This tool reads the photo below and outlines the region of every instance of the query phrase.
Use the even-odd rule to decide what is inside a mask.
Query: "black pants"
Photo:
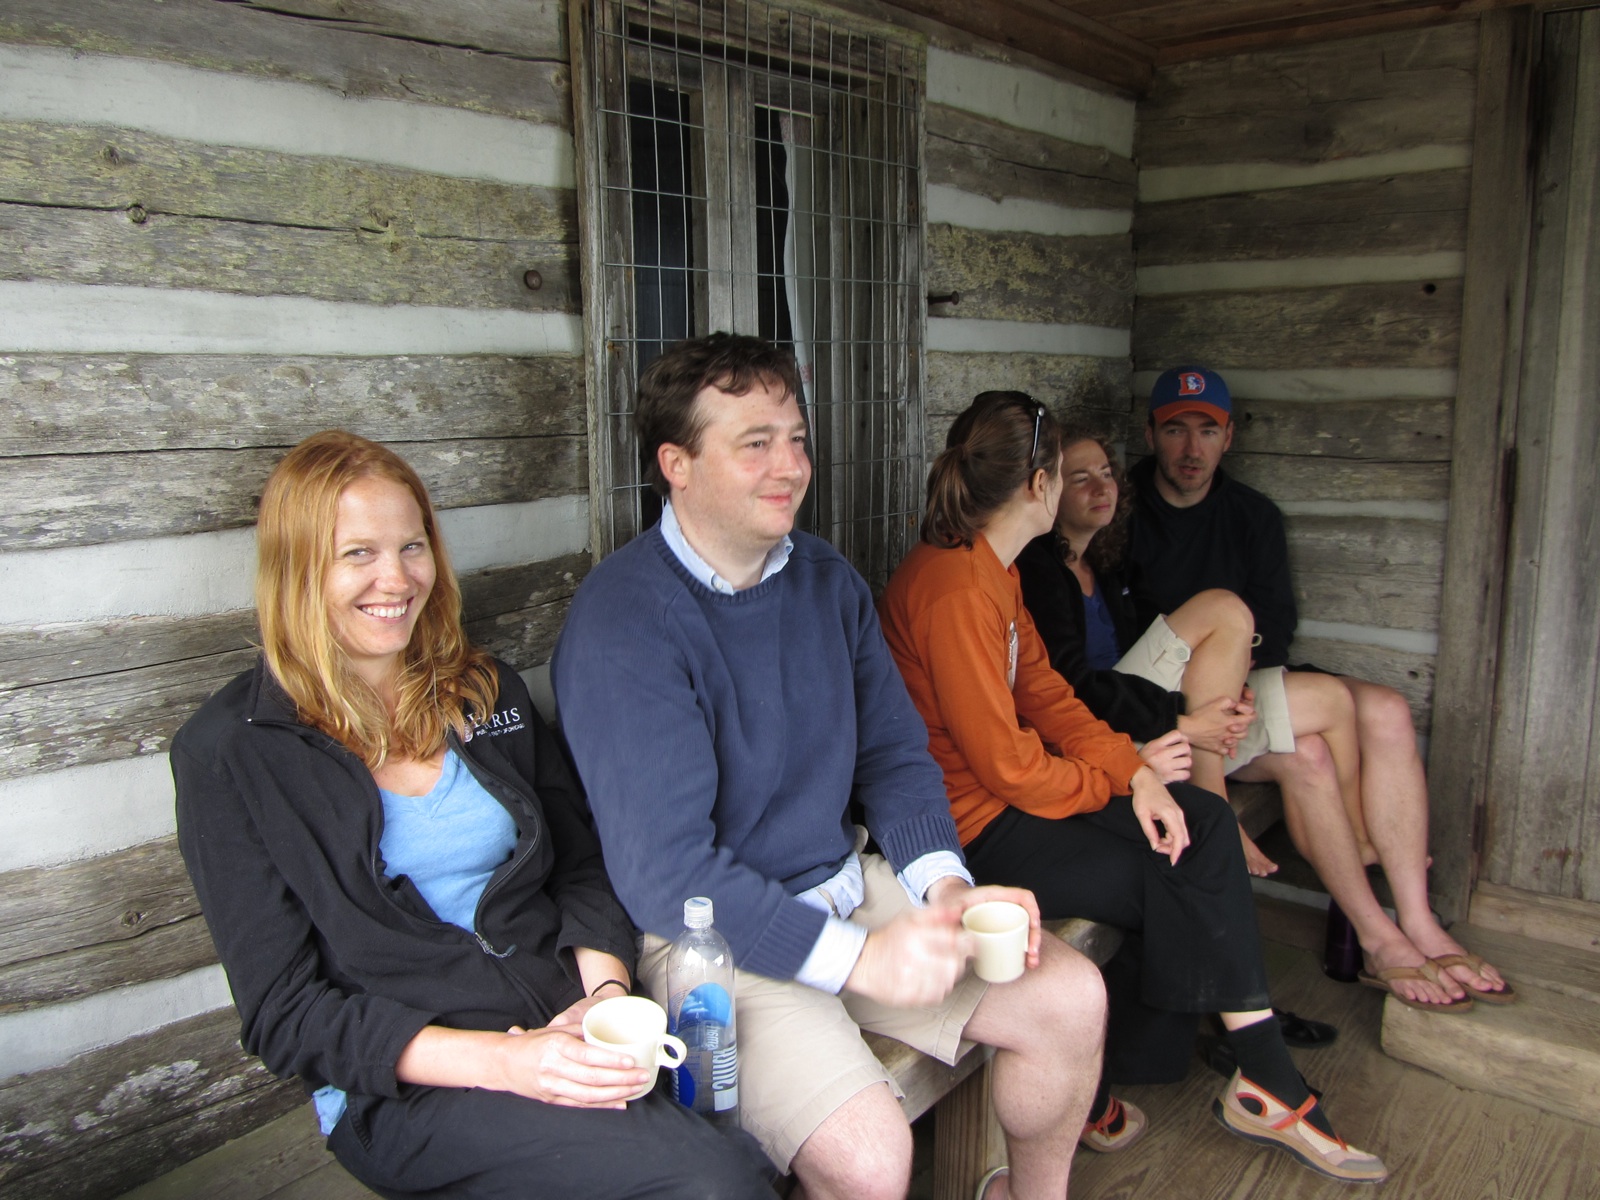
[[[752,1138],[740,1132],[723,1133],[677,1104],[663,1086],[623,1111],[558,1107],[499,1091],[403,1086],[400,1099],[351,1095],[347,1111],[327,1141],[341,1164],[363,1184],[390,1200],[469,1198],[487,1200],[621,1200],[634,1197],[661,1200],[772,1200],[774,1171]]]
[[[1061,819],[1040,818],[1010,807],[965,848],[968,865],[978,882],[1026,887],[1036,894],[1044,918],[1082,917],[1104,922],[1125,931],[1123,946],[1104,969],[1110,1007],[1105,1075],[1117,1083],[1169,1082],[1183,1077],[1192,1048],[1197,1014],[1220,1011],[1254,1011],[1270,1005],[1251,888],[1235,818],[1222,797],[1185,783],[1168,788],[1184,812],[1191,842],[1175,867],[1151,849],[1126,797],[1115,797],[1103,811]]]

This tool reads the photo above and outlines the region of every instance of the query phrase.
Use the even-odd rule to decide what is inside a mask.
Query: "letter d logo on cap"
[[[1206,383],[1204,375],[1199,372],[1183,372],[1180,377],[1179,396],[1189,396],[1202,394],[1206,389]]]

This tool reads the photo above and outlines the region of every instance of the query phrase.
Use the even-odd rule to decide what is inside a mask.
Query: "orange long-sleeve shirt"
[[[893,576],[878,606],[884,633],[914,703],[928,725],[930,751],[943,770],[946,790],[962,845],[969,843],[1009,804],[1043,817],[1063,817],[1100,810],[1113,795],[1128,794],[1132,775],[1143,765],[1131,740],[1094,717],[1049,663],[1048,655],[1023,604],[1018,572],[1004,567],[981,534],[971,550],[916,545]],[[1013,630],[1015,635],[1014,683],[1011,677]]]

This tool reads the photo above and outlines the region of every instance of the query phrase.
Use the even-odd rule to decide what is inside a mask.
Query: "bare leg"
[[[1254,624],[1249,608],[1231,591],[1212,589],[1199,593],[1166,618],[1168,626],[1192,648],[1181,686],[1189,713],[1220,697],[1241,698],[1249,667]],[[1193,745],[1191,782],[1226,798],[1226,772],[1230,762],[1220,754]],[[1241,828],[1240,833],[1249,873],[1263,877],[1279,869]]]
[[[1295,846],[1312,865],[1330,894],[1350,919],[1373,970],[1422,966],[1425,955],[1385,913],[1373,894],[1344,807],[1331,754],[1321,735],[1300,733],[1297,728],[1295,753],[1263,755],[1234,774],[1235,779],[1276,781],[1283,792],[1286,823]],[[1460,998],[1462,991],[1441,989],[1429,980],[1395,980],[1394,989],[1412,1000],[1438,1004]]]
[[[1426,781],[1408,703],[1401,694],[1391,688],[1352,678],[1340,679],[1353,698],[1362,762],[1360,804],[1376,860],[1381,863],[1393,894],[1400,927],[1420,952],[1432,958],[1462,952],[1462,948],[1438,923],[1428,903],[1427,886],[1428,795]],[[1497,990],[1504,984],[1500,973],[1488,965],[1481,976],[1465,965],[1448,967],[1448,972],[1458,983],[1481,990]]]
[[[1225,1028],[1229,1030],[1236,1030],[1255,1023],[1273,1015],[1272,1009],[1244,1012],[1224,1012],[1218,1014]]]
[[[1216,588],[1198,594],[1165,618],[1170,628],[1192,648],[1181,686],[1188,711],[1192,712],[1220,697],[1241,698],[1249,666],[1254,623],[1249,608],[1233,593]],[[1222,755],[1194,746],[1191,783],[1226,797],[1224,777],[1226,764]]]
[[[1378,861],[1367,833],[1361,800],[1361,759],[1354,703],[1340,678],[1315,672],[1290,671],[1284,679],[1292,726],[1296,736],[1315,733],[1321,736],[1329,749],[1341,796],[1363,866]]]
[[[800,1184],[791,1194],[791,1200],[904,1200],[909,1186],[912,1160],[912,1135],[906,1119],[888,1085],[880,1083],[864,1089],[831,1114],[800,1147],[791,1166]]]
[[[1011,984],[989,988],[963,1034],[968,1038],[995,1046],[993,1100],[996,1116],[1006,1137],[1010,1173],[990,1186],[987,1200],[1059,1200],[1066,1195],[1071,1162],[1098,1083],[1105,1024],[1105,992],[1099,971],[1088,959],[1048,934],[1041,944],[1042,965]]]

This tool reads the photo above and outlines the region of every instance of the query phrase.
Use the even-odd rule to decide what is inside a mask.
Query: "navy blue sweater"
[[[712,897],[719,927],[742,968],[775,978],[793,978],[813,948],[826,917],[791,898],[834,874],[853,847],[848,803],[859,800],[869,828],[896,871],[932,850],[960,852],[939,769],[927,751],[927,733],[884,642],[868,587],[846,560],[821,539],[795,532],[793,553],[784,569],[752,588],[725,596],[698,583],[683,567],[655,527],[616,552],[590,572],[574,600],[552,662],[563,729],[585,784],[616,893],[638,926],[669,938],[682,929],[682,901],[698,894]]]

